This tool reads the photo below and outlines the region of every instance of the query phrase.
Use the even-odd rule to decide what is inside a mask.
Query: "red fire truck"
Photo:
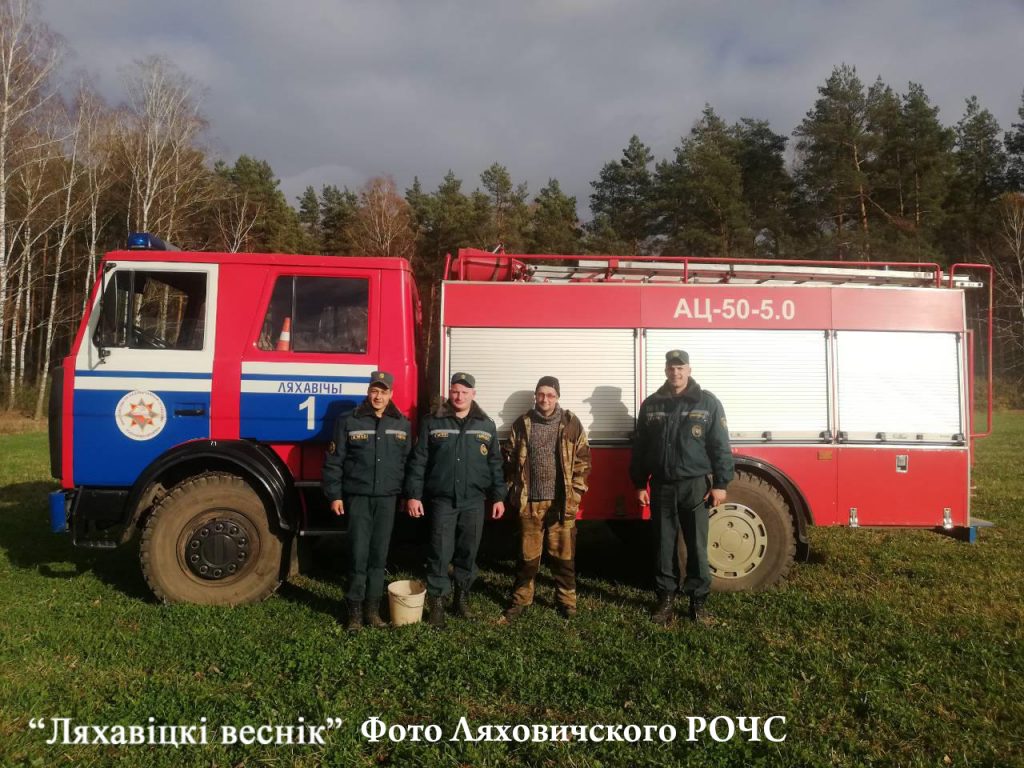
[[[798,553],[805,553],[810,525],[893,526],[973,530],[969,494],[973,439],[986,435],[972,429],[973,339],[965,306],[966,289],[986,285],[977,265],[957,265],[947,275],[936,265],[673,258],[524,256],[465,249],[447,263],[440,289],[439,373],[435,391],[443,395],[451,372],[464,369],[476,375],[478,402],[504,433],[531,404],[534,384],[544,374],[561,380],[561,405],[579,415],[591,438],[594,468],[581,519],[637,522],[650,514],[637,506],[627,471],[634,417],[643,399],[663,383],[664,351],[680,347],[690,352],[694,377],[725,404],[738,473],[727,502],[711,511],[710,550],[715,587],[726,590],[763,588],[784,577]],[[421,304],[405,259],[180,252],[140,234],[127,250],[108,253],[71,352],[55,374],[50,415],[51,465],[63,488],[51,496],[51,524],[82,546],[113,547],[139,535],[141,569],[157,597],[169,601],[239,604],[262,599],[284,579],[297,537],[338,532],[319,491],[321,461],[335,419],[361,401],[374,368],[395,373],[395,404],[412,419],[429,398],[421,379]]]

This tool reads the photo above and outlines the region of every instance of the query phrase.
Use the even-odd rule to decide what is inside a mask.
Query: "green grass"
[[[762,594],[714,595],[708,624],[659,630],[647,621],[646,561],[628,560],[601,527],[585,528],[580,539],[581,615],[568,626],[550,608],[551,581],[542,579],[539,595],[547,601],[510,628],[496,625],[512,562],[491,542],[475,603],[482,619],[472,624],[451,619],[445,633],[420,626],[346,636],[334,617],[341,600],[337,544],[321,548],[313,576],[300,578],[263,604],[232,609],[158,605],[149,596],[131,548],[97,552],[72,548],[67,537],[48,533],[46,494],[50,490],[44,434],[0,435],[0,765],[277,766],[491,766],[757,765],[1024,766],[1024,646],[1021,559],[1024,543],[1024,475],[1020,468],[1024,413],[1002,413],[978,454],[974,513],[997,524],[973,546],[928,532],[830,529],[811,530],[812,560],[795,568],[785,586]],[[322,723],[327,716],[345,718],[343,727],[326,733],[327,746],[46,746],[50,731],[29,730],[30,718],[69,717],[82,724],[196,724],[205,715],[214,742],[220,725]],[[451,736],[460,717],[482,724],[675,724],[681,736],[671,744],[575,743],[368,743],[359,735],[359,723],[373,715],[395,724],[439,724]],[[685,741],[686,716],[785,716],[785,743]]]

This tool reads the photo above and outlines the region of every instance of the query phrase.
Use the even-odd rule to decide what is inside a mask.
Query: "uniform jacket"
[[[390,402],[379,420],[367,398],[349,415],[336,419],[333,445],[326,455],[323,468],[322,487],[327,498],[332,501],[354,495],[379,496],[397,496],[402,492],[406,463],[412,444],[411,422]]]
[[[711,474],[714,488],[725,489],[734,476],[734,463],[729,443],[726,417],[721,403],[711,392],[704,390],[691,378],[686,389],[676,397],[667,383],[643,402],[638,415],[633,445],[630,473],[633,484],[638,489],[646,487],[649,477],[658,482],[670,482]]]
[[[468,414],[460,423],[447,401],[423,420],[418,441],[410,457],[406,481],[406,496],[411,499],[444,497],[460,504],[488,497],[492,501],[503,500],[505,493],[502,460],[496,425],[476,403],[472,403]]]
[[[562,481],[562,491],[564,495],[564,518],[571,521],[576,518],[582,497],[588,488],[588,479],[591,469],[590,449],[586,433],[579,419],[571,411],[563,410],[558,429],[557,445],[558,473]],[[532,411],[521,416],[514,422],[507,446],[506,478],[511,484],[509,496],[510,504],[521,512],[526,509],[529,497],[530,469],[529,442],[533,421],[531,417]]]

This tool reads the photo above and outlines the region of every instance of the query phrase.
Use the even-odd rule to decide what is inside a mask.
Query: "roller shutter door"
[[[959,442],[963,435],[960,378],[960,353],[957,334],[949,333],[837,331],[836,338],[839,416],[838,428],[852,441],[867,440],[927,442]]]
[[[477,402],[496,422],[502,437],[507,436],[515,419],[532,406],[535,385],[541,376],[552,375],[560,379],[560,405],[576,414],[588,432],[591,442],[628,440],[633,430],[636,402],[635,342],[633,329],[559,329],[449,328],[448,378],[455,371],[466,371],[476,378]]]
[[[768,432],[773,440],[820,440],[829,429],[829,395],[827,373],[828,346],[824,331],[752,330],[742,329],[698,330],[686,329],[651,329],[646,332],[645,372],[645,395],[653,394],[664,382],[665,353],[674,348],[689,352],[693,379],[720,399],[727,415],[731,439],[762,440]]]

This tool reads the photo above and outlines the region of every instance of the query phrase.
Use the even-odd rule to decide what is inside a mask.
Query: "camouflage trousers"
[[[525,606],[532,604],[535,590],[535,580],[539,570],[543,552],[547,551],[550,568],[556,584],[556,598],[559,605],[569,608],[576,608],[575,548],[576,538],[576,527],[574,518],[561,522],[559,518],[560,506],[551,501],[530,501],[520,514],[521,551],[515,583],[513,588],[512,605]]]

